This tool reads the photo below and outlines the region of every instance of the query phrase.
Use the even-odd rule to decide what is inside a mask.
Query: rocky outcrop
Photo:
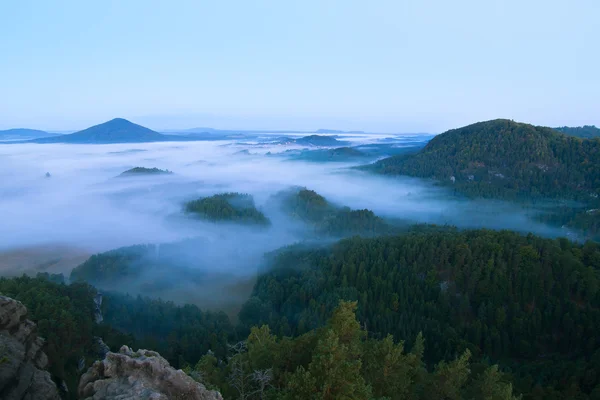
[[[104,359],[106,355],[106,354],[110,352],[110,348],[105,343],[101,337],[95,336],[93,337],[94,341],[95,349],[100,359]]]
[[[0,295],[0,399],[9,400],[60,400],[57,388],[50,375],[45,369],[48,363],[47,357],[42,350],[44,341],[36,335],[36,326],[32,321],[25,319],[27,309],[23,304],[13,299]]]
[[[222,400],[220,393],[208,390],[201,384],[197,382],[180,370],[176,370],[169,365],[168,361],[155,352],[147,350],[132,351],[129,347],[123,346],[118,353],[108,352],[104,360],[95,362],[81,378],[79,385],[78,392],[80,399],[95,400],[105,399],[112,400],[144,399],[161,400],[173,400],[177,399],[194,400]]]
[[[101,309],[102,304],[102,300],[103,298],[101,293],[97,293],[95,297],[94,298],[94,318],[96,323],[99,324],[103,322],[103,317]]]

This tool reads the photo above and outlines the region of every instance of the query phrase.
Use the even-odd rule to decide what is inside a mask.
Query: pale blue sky
[[[600,0],[540,0],[284,1],[132,1],[49,1],[0,1],[0,128],[79,129],[118,116],[158,129],[203,126],[238,129],[297,129],[330,128],[391,132],[437,132],[477,121],[501,117],[550,126],[600,124]]]

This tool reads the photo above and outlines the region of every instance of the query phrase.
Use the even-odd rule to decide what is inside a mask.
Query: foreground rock
[[[60,400],[57,388],[50,375],[45,369],[48,363],[47,357],[42,350],[44,341],[36,335],[36,326],[32,321],[25,319],[27,309],[23,304],[13,299],[0,295],[0,399],[9,400]]]
[[[140,350],[133,352],[128,346],[123,346],[118,353],[108,352],[104,360],[95,362],[81,378],[78,390],[80,399],[95,400],[105,399],[112,400],[144,399],[161,400],[173,400],[177,399],[194,400],[222,400],[221,394],[215,391],[210,391],[180,370],[176,370],[162,357],[158,353],[147,350]]]

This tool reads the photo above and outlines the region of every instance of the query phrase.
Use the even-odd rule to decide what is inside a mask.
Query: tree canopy
[[[568,127],[566,126],[554,128],[556,130],[560,132],[565,134],[582,138],[586,138],[588,139],[600,137],[600,128],[598,128],[594,125],[586,125],[579,127]]]
[[[561,134],[554,129],[499,119],[474,124],[461,128],[450,130],[433,138],[420,152],[410,155],[400,155],[384,159],[371,166],[375,172],[390,175],[406,175],[427,178],[434,178],[447,185],[451,185],[462,193],[475,196],[501,198],[527,198],[538,197],[565,198],[589,200],[590,196],[600,195],[600,140],[585,140]]]
[[[553,240],[507,232],[482,231],[419,232],[383,238],[355,238],[344,240],[329,249],[306,250],[293,248],[275,255],[271,271],[259,277],[252,297],[240,311],[239,318],[246,327],[268,324],[275,333],[282,335],[300,335],[322,326],[340,299],[358,301],[357,317],[372,336],[382,338],[391,333],[396,340],[413,341],[421,331],[428,345],[423,357],[428,364],[451,359],[468,349],[477,360],[494,360],[504,369],[513,370],[521,392],[531,392],[538,383],[550,393],[554,390],[567,391],[574,385],[589,394],[600,382],[596,374],[600,357],[600,296],[599,291],[600,247],[595,243],[574,244],[564,239]]]
[[[270,221],[263,213],[256,208],[253,197],[249,194],[235,193],[223,193],[187,202],[184,208],[187,213],[194,214],[211,221],[227,221],[256,224],[261,225],[269,225]]]

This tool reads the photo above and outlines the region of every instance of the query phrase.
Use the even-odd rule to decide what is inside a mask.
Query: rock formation
[[[36,335],[36,326],[32,321],[25,319],[27,308],[21,303],[8,297],[0,296],[0,398],[6,400],[60,400],[58,390],[49,373],[45,369],[49,360],[42,350],[44,341]]]
[[[96,323],[99,324],[103,322],[103,317],[101,309],[102,303],[103,298],[101,293],[98,292],[94,298],[94,318]]]
[[[104,359],[107,353],[110,352],[110,348],[105,343],[101,337],[95,336],[93,338],[94,340],[95,348],[100,359]]]
[[[223,400],[219,392],[207,390],[202,384],[197,382],[180,370],[176,370],[169,365],[168,361],[155,352],[147,350],[132,351],[129,347],[123,346],[118,353],[108,352],[104,360],[95,362],[81,378],[78,390],[79,398],[88,400],[113,399],[126,400],[130,399],[175,400]]]

